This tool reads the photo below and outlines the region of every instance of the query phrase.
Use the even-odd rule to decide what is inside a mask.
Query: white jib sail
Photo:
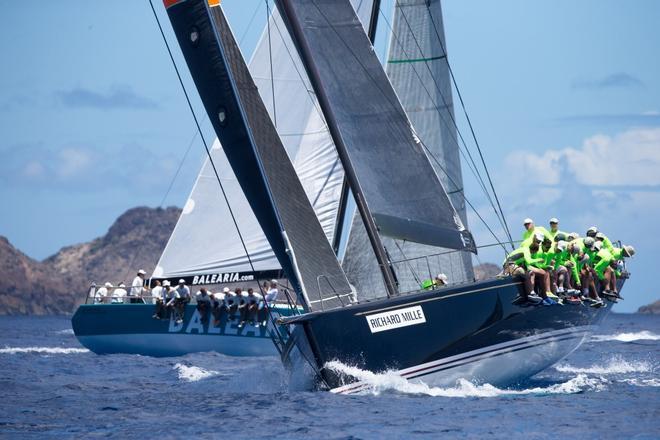
[[[278,11],[274,8],[270,21],[270,51],[268,28],[265,28],[249,65],[250,70],[264,102],[293,163],[299,178],[317,215],[328,240],[333,241],[344,174],[333,143],[300,59]],[[253,271],[277,271],[281,268],[249,205],[230,167],[217,138],[210,152],[218,171],[252,263],[248,259],[208,158],[204,163],[178,221],[153,273],[154,278],[174,278],[199,275],[238,273],[249,273]],[[363,23],[368,23],[373,1],[352,0]],[[217,277],[215,282],[222,282],[223,277]],[[271,56],[273,74],[271,79]]]

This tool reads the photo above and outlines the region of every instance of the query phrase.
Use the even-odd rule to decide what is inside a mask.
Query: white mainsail
[[[233,275],[201,278],[208,282],[236,281],[254,270],[274,276],[281,268],[248,203],[234,175],[217,138],[210,152],[225,189],[231,210],[223,198],[210,161],[206,159],[180,217],[154,271],[154,278],[171,278],[223,274]],[[344,174],[333,143],[296,50],[278,11],[274,9],[270,19],[270,32],[265,28],[249,65],[250,71],[285,147],[328,240],[332,243],[336,227],[337,215]],[[372,1],[352,0],[362,22],[367,24],[371,13]],[[231,216],[232,211],[249,253],[248,259]]]

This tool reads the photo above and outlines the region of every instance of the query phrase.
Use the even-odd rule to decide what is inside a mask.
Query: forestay
[[[160,258],[153,276],[157,278],[186,278],[195,283],[219,283],[280,277],[281,268],[249,205],[217,139],[210,153],[218,171],[256,272],[253,271],[230,215],[230,210],[223,198],[210,161],[206,158],[176,226]],[[265,28],[250,63],[250,70],[271,118],[276,116],[278,133],[292,161],[309,200],[312,204],[326,236],[331,243],[334,237],[343,175],[343,171],[325,123],[295,48],[278,12],[274,8],[270,21],[270,32]],[[358,15],[368,22],[372,5],[372,1],[354,0]],[[271,53],[273,74],[271,80]]]
[[[306,69],[316,72],[320,83],[315,85],[317,92],[322,88],[334,117],[338,129],[346,147],[348,156],[357,176],[357,181],[380,233],[395,238],[456,249],[474,249],[471,234],[466,230],[451,203],[383,69],[355,13],[347,0],[291,0],[286,2],[289,12],[300,26],[299,46],[306,48],[310,58]]]
[[[171,4],[167,11],[200,95],[218,136],[223,144],[226,156],[247,199],[280,264],[307,308],[315,301],[322,301],[324,309],[342,304],[336,296],[349,294],[350,288],[302,187],[250,75],[220,7],[209,7],[203,0]]]

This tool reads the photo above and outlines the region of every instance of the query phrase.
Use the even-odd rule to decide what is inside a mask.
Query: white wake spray
[[[649,331],[644,330],[644,331],[629,333],[622,333],[611,335],[595,335],[591,336],[590,340],[597,342],[611,341],[628,342],[632,342],[642,340],[660,340],[660,335],[655,334]]]
[[[11,354],[28,353],[51,354],[67,354],[86,353],[90,351],[82,348],[74,348],[52,347],[39,347],[33,346],[31,347],[10,347],[0,348],[0,354]]]
[[[592,365],[588,367],[577,367],[566,364],[561,364],[554,367],[557,371],[568,373],[598,374],[602,375],[617,374],[640,373],[652,372],[653,370],[651,363],[644,361],[635,361],[629,362],[619,356],[616,356],[605,363]]]
[[[172,368],[178,371],[178,375],[179,379],[184,381],[191,382],[195,382],[215,376],[220,375],[220,372],[212,370],[207,370],[203,368],[194,366],[188,366],[184,364],[178,363]]]
[[[359,380],[365,387],[360,390],[358,394],[367,394],[378,395],[384,392],[395,392],[416,395],[425,395],[435,397],[495,397],[513,395],[548,394],[574,394],[589,390],[594,391],[600,391],[604,389],[608,381],[603,378],[591,378],[584,374],[580,374],[566,382],[555,384],[545,387],[537,387],[519,390],[513,389],[501,389],[489,384],[476,385],[464,379],[458,380],[455,386],[446,388],[429,386],[421,381],[411,382],[393,372],[386,372],[377,374],[369,371],[362,370],[356,367],[348,366],[336,361],[327,362],[326,367],[338,373],[349,375]]]
[[[74,335],[74,333],[73,329],[69,328],[70,329],[58,330],[60,331],[55,331],[56,334],[69,335]]]

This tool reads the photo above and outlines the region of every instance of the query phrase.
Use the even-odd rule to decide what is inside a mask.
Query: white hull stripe
[[[556,342],[584,336],[594,328],[590,325],[557,330],[538,335],[531,336],[493,345],[479,349],[418,365],[397,371],[396,374],[409,379],[419,377],[439,371],[453,368],[488,358],[516,351],[541,345],[550,342]],[[329,391],[335,393],[353,393],[369,386],[362,382],[358,382],[335,388]]]

